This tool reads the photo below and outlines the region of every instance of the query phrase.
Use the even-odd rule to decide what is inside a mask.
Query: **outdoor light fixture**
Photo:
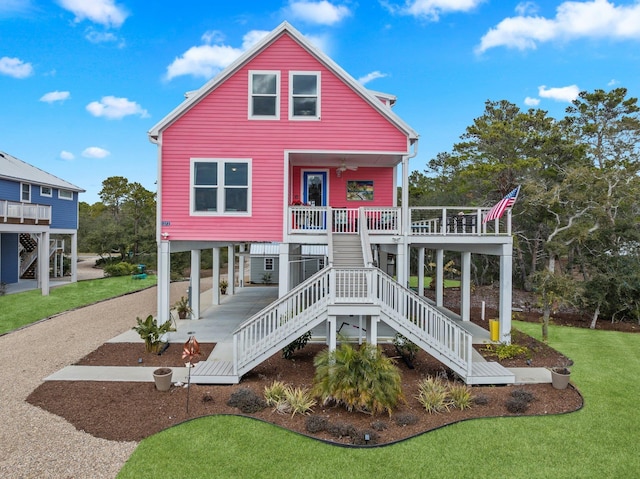
[[[165,232],[161,234],[162,238],[166,240],[169,236],[169,233]]]

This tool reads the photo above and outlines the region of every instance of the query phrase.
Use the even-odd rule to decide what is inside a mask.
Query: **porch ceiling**
[[[309,165],[313,165],[334,168],[344,165],[358,167],[391,167],[401,163],[403,155],[402,152],[391,153],[375,152],[370,153],[364,152],[291,152],[289,155],[290,164],[294,166]]]

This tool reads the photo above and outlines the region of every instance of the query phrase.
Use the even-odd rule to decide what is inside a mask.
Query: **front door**
[[[326,188],[327,172],[304,172],[303,182],[304,186],[303,199],[304,203],[310,206],[326,206]]]
[[[309,206],[322,207],[327,206],[327,172],[314,172],[308,171],[303,173],[303,202]],[[324,229],[326,224],[326,212],[322,210],[308,212],[308,225],[313,228],[319,228]]]

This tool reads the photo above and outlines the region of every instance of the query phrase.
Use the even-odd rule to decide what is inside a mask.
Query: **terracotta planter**
[[[159,391],[169,391],[171,386],[172,380],[172,369],[168,368],[157,368],[153,373],[153,375],[156,387]]]
[[[552,382],[552,386],[556,389],[566,389],[569,383],[570,379],[570,370],[566,368],[552,368],[551,370]]]

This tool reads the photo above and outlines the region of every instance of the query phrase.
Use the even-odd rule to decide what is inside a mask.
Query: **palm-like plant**
[[[393,360],[385,356],[378,347],[365,343],[357,349],[347,343],[343,343],[333,352],[326,350],[318,354],[314,361],[316,372],[314,379],[313,393],[321,398],[324,404],[332,402],[344,405],[349,411],[356,410],[373,414],[381,413],[386,411],[390,414],[398,402],[404,400],[401,385],[401,378],[399,370],[395,365]]]
[[[173,331],[173,330],[170,320],[160,325],[158,325],[157,321],[151,314],[144,320],[138,317],[136,318],[137,322],[137,326],[131,328],[137,332],[145,343],[145,351],[149,353],[157,353],[160,349],[161,341],[161,337],[168,332]]]

